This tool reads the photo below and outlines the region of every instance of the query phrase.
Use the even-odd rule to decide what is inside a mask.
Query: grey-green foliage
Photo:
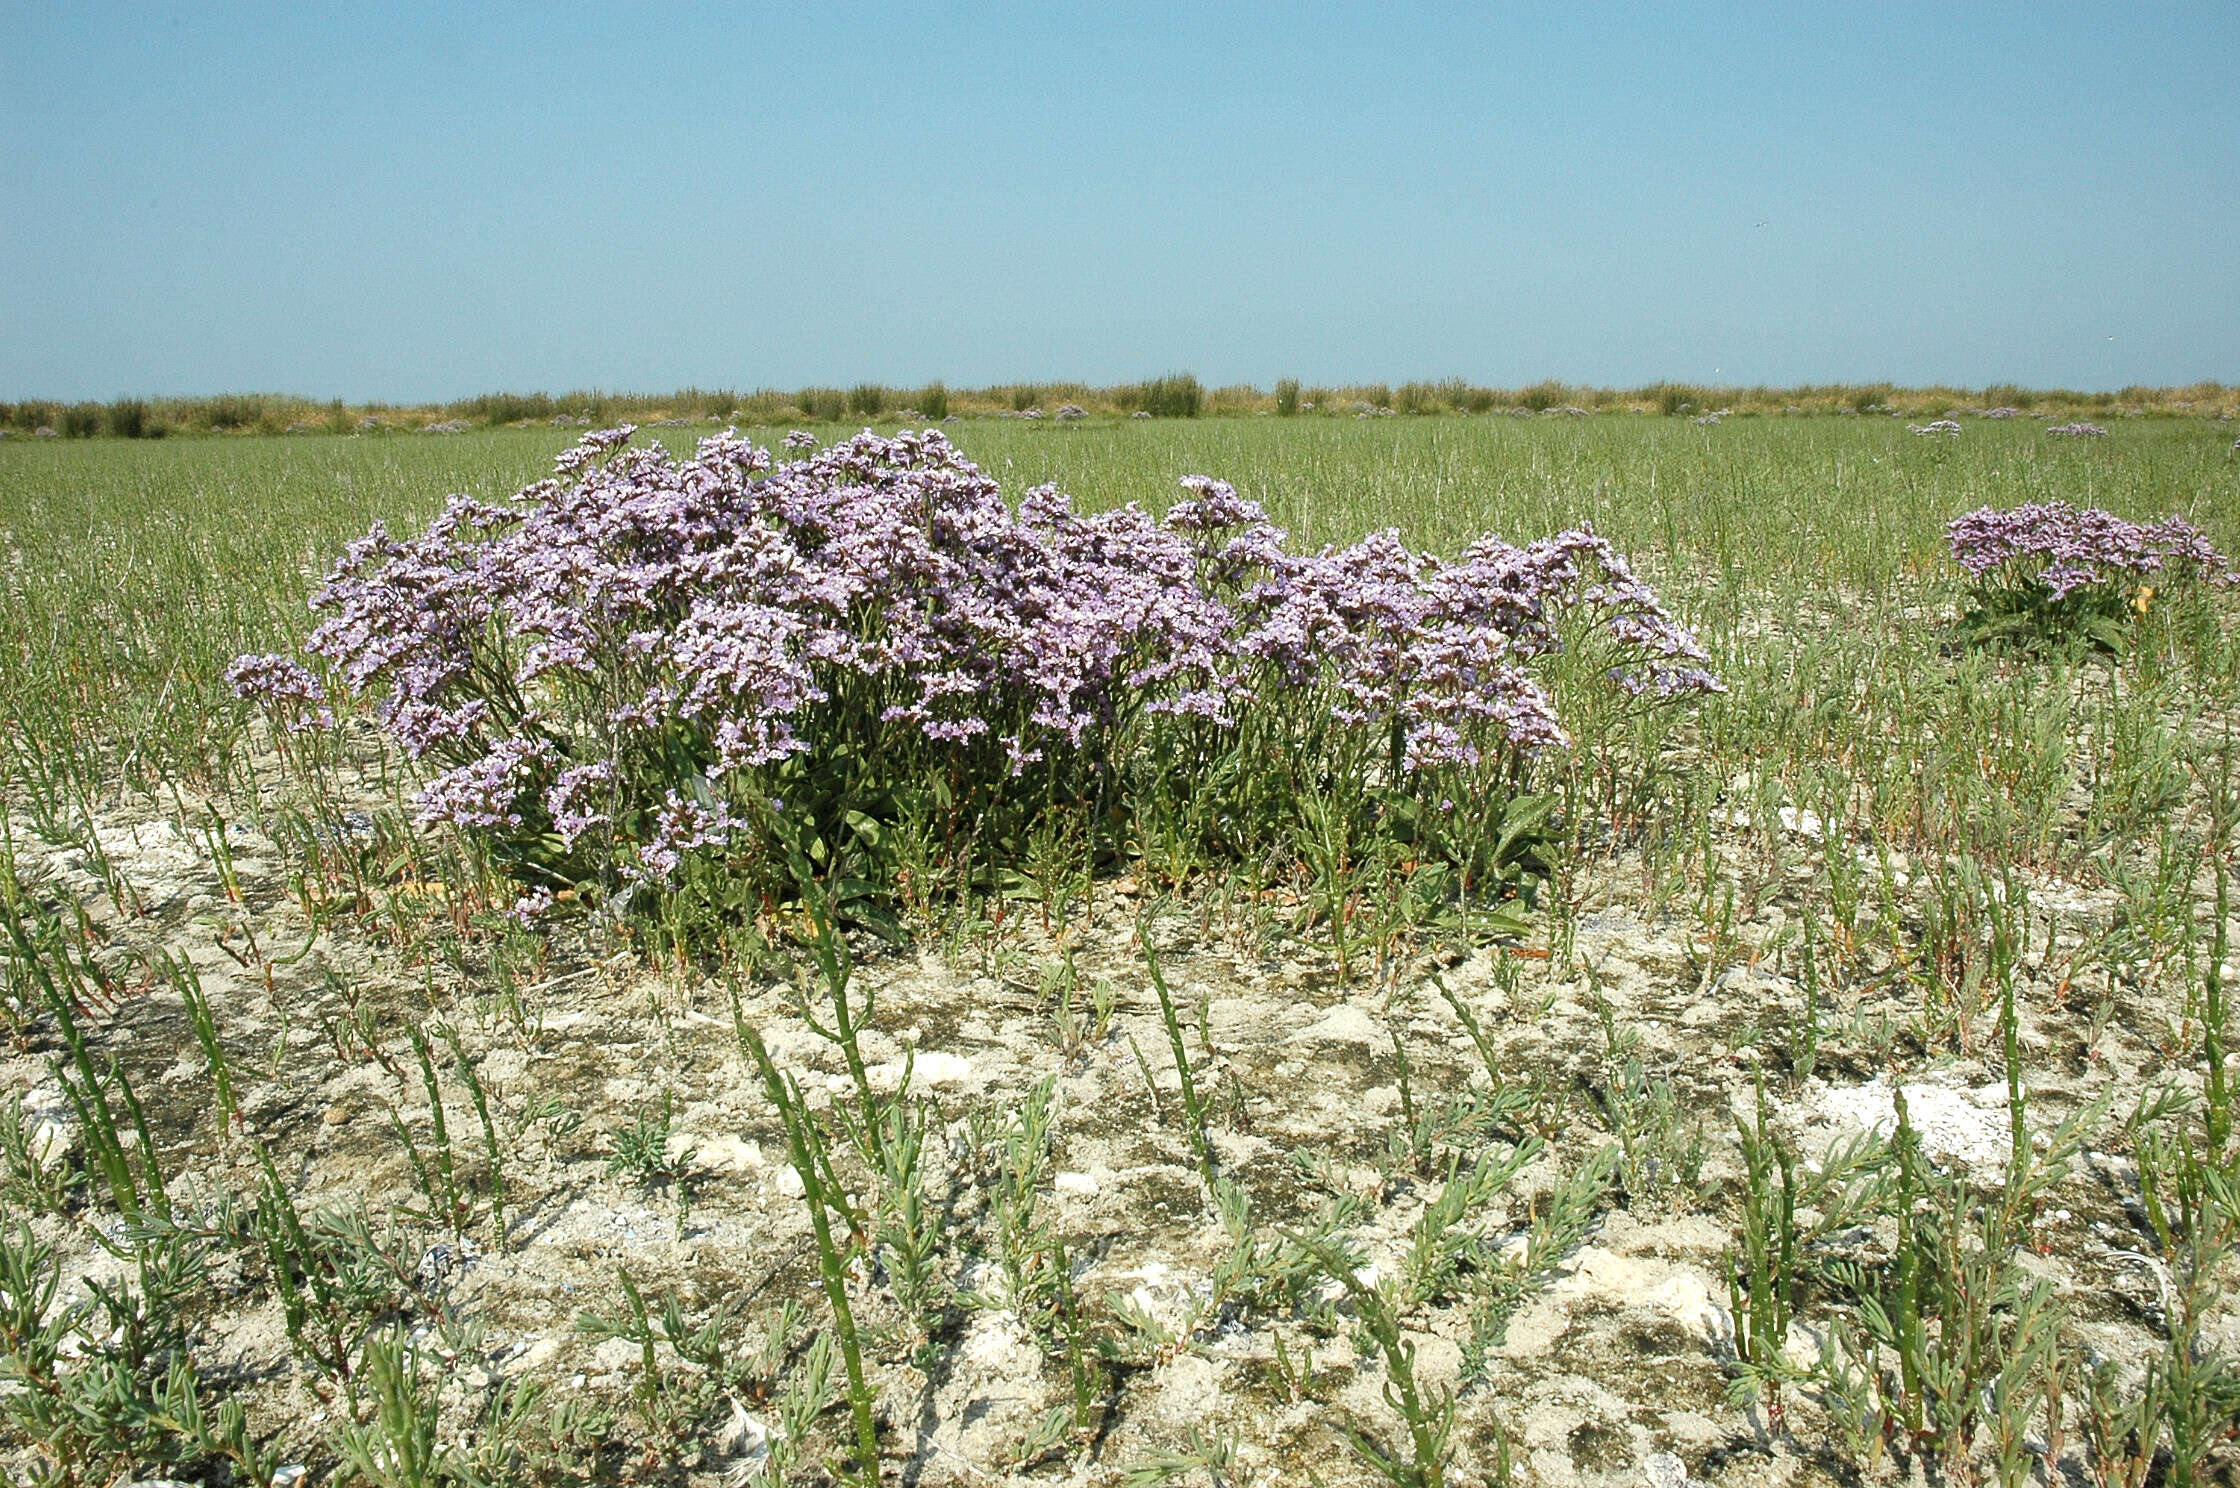
[[[759,1347],[750,1348],[741,1334],[731,1299],[720,1300],[695,1322],[674,1289],[661,1289],[649,1300],[627,1266],[616,1268],[625,1310],[615,1317],[587,1310],[577,1320],[577,1331],[594,1342],[618,1338],[639,1348],[639,1368],[632,1395],[653,1438],[691,1443],[704,1436],[722,1400],[763,1396],[773,1389],[800,1321],[799,1306],[789,1301],[764,1317]],[[661,1362],[665,1348],[681,1367],[669,1369]]]
[[[1616,1145],[1604,1145],[1560,1180],[1541,1204],[1533,1220],[1510,1246],[1498,1250],[1470,1279],[1468,1317],[1470,1336],[1464,1347],[1465,1376],[1483,1376],[1492,1350],[1504,1340],[1508,1323],[1519,1306],[1545,1284],[1557,1263],[1578,1245],[1591,1226],[1615,1178],[1619,1157]]]
[[[689,1173],[693,1151],[671,1152],[674,1093],[664,1088],[659,1101],[641,1105],[629,1125],[616,1128],[609,1136],[606,1165],[609,1172],[647,1189],[672,1185]]]
[[[542,1385],[518,1380],[501,1381],[465,1420],[446,1421],[441,1397],[447,1369],[432,1350],[393,1328],[370,1336],[364,1343],[358,1373],[367,1403],[366,1419],[345,1419],[330,1436],[347,1479],[383,1488],[502,1488],[531,1476],[527,1463],[544,1393]]]
[[[0,1231],[0,1425],[38,1454],[34,1482],[72,1483],[109,1480],[144,1464],[168,1464],[186,1471],[224,1463],[255,1481],[268,1481],[278,1461],[250,1429],[233,1391],[201,1376],[192,1353],[184,1309],[204,1285],[209,1256],[204,1241],[176,1231],[135,1236],[130,1245],[133,1280],[106,1284],[86,1283],[80,1296],[63,1297],[61,1260],[26,1224]]]
[[[65,1213],[85,1184],[86,1174],[75,1166],[63,1144],[59,1127],[49,1122],[31,1120],[22,1099],[0,1098],[0,1198],[38,1213]]]
[[[1985,1196],[1961,1178],[1940,1171],[1922,1154],[1902,1086],[1894,1093],[1898,1119],[1883,1177],[1864,1179],[1867,1194],[1886,1181],[1882,1205],[1896,1222],[1895,1254],[1880,1267],[1830,1260],[1821,1273],[1856,1301],[1856,1323],[1833,1319],[1818,1372],[1839,1427],[1872,1460],[1871,1430],[1884,1425],[1898,1433],[1912,1455],[1952,1479],[1986,1459],[2003,1484],[2019,1484],[2028,1465],[2024,1436],[2044,1401],[2060,1396],[2063,1315],[2052,1286],[2017,1263],[2015,1256],[2036,1206],[2064,1178],[2106,1107],[2088,1104],[2022,1147],[2001,1188]],[[1740,1382],[1773,1392],[1790,1373],[1766,1340],[1741,1370]],[[1876,1367],[1883,1356],[1896,1361],[1893,1369]]]

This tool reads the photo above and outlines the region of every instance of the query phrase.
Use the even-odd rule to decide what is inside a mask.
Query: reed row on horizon
[[[692,387],[664,393],[582,390],[558,394],[499,392],[443,402],[407,403],[328,401],[279,392],[69,402],[36,398],[0,403],[0,437],[133,438],[221,434],[370,434],[391,431],[449,433],[506,426],[735,422],[746,424],[936,421],[953,417],[1049,418],[1063,423],[1092,417],[1579,415],[1611,413],[1692,417],[1790,415],[2048,417],[2240,417],[2240,385],[2211,382],[2102,391],[2027,388],[2018,385],[1901,387],[1888,382],[1752,386],[1661,381],[1625,389],[1546,380],[1518,388],[1494,388],[1460,379],[1316,387],[1282,378],[1269,390],[1245,383],[1208,388],[1188,372],[1100,387],[1069,381],[1005,383],[954,389],[939,381],[909,388],[876,383],[746,391]]]

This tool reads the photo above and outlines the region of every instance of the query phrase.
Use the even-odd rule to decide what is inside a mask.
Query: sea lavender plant
[[[2083,421],[2073,421],[2068,423],[2049,427],[2045,433],[2053,436],[2094,438],[2105,437],[2108,432],[2104,427]]]
[[[323,722],[332,699],[370,700],[379,723],[430,775],[418,801],[422,820],[465,830],[531,892],[524,903],[657,902],[691,892],[738,913],[737,880],[785,893],[793,853],[877,896],[892,888],[892,826],[955,846],[945,867],[960,874],[1019,844],[1039,812],[1094,803],[1099,821],[1167,781],[1194,778],[1206,752],[1266,751],[1299,718],[1320,716],[1307,769],[1413,787],[1490,765],[1506,788],[1438,797],[1503,807],[1528,759],[1567,740],[1533,662],[1565,647],[1597,646],[1621,695],[1654,702],[1717,689],[1705,653],[1602,537],[1584,528],[1519,548],[1489,536],[1452,562],[1408,551],[1391,532],[1305,557],[1227,484],[1196,476],[1163,520],[1134,507],[1082,516],[1051,486],[1029,490],[1016,507],[938,431],[859,435],[819,451],[789,435],[789,462],[728,433],[703,439],[688,460],[631,442],[628,426],[589,434],[508,504],[458,498],[418,536],[400,540],[380,526],[349,546],[311,603],[323,619],[305,647],[325,675],[283,657],[243,657],[231,674],[238,693],[270,702],[286,725]]]
[[[2052,500],[2005,509],[1981,508],[1951,521],[1946,532],[1952,556],[1973,581],[1974,609],[1964,622],[1982,639],[2034,643],[2048,639],[2083,640],[2113,651],[2124,650],[2131,624],[2146,613],[2157,591],[2204,582],[2227,587],[2238,579],[2229,560],[2184,516],[2173,514],[2151,523],[2134,523],[2102,510]]]

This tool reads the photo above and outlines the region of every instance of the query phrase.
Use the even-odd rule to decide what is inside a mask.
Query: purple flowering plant
[[[2103,510],[2053,500],[2003,509],[1981,508],[1951,521],[1946,532],[1952,557],[1971,579],[1971,608],[1962,622],[1976,640],[2034,647],[2084,645],[2119,654],[2128,648],[2134,624],[2148,613],[2157,594],[2233,584],[2237,578],[2228,559],[2185,517],[2173,514],[2151,523],[2134,523]]]
[[[1167,805],[1190,799],[1251,806],[1212,834],[1225,853],[1282,855],[1300,814],[1281,794],[1342,785],[1380,820],[1430,800],[1460,803],[1425,815],[1499,825],[1535,759],[1569,744],[1545,675],[1552,657],[1590,668],[1614,707],[1647,709],[1718,688],[1703,650],[1601,536],[1579,529],[1519,548],[1488,536],[1453,561],[1409,551],[1392,532],[1304,556],[1226,483],[1195,476],[1163,519],[1132,506],[1085,516],[1051,486],[1026,491],[1016,507],[938,431],[863,434],[821,450],[795,436],[782,460],[726,431],[680,461],[621,427],[587,435],[542,479],[500,505],[458,497],[419,535],[397,538],[380,525],[348,546],[315,595],[307,658],[241,657],[230,680],[290,728],[330,723],[340,699],[361,703],[426,774],[420,818],[460,829],[543,905],[560,888],[641,908],[695,893],[717,914],[747,910],[805,864],[866,912],[910,885],[986,886],[1053,819],[1074,822],[1092,863],[1126,855]]]

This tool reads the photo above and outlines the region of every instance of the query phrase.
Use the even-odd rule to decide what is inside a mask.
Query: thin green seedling
[[[445,1226],[457,1238],[463,1238],[472,1207],[471,1196],[458,1171],[429,1040],[417,1024],[408,1024],[406,1031],[416,1058],[429,1109],[432,1132],[430,1159],[424,1156],[400,1113],[393,1107],[389,1113],[392,1130],[402,1145],[428,1208],[429,1221]]]
[[[492,1114],[490,1097],[456,1029],[448,1024],[438,1024],[436,1030],[452,1052],[457,1076],[466,1087],[485,1139],[485,1153],[491,1198],[491,1233],[494,1249],[501,1254],[505,1253],[507,1238],[506,1212],[508,1189],[505,1173],[504,1152]]]
[[[1316,1384],[1314,1356],[1311,1343],[1303,1344],[1296,1358],[1289,1352],[1282,1330],[1271,1331],[1273,1373],[1284,1388],[1287,1398],[1294,1404],[1302,1403],[1309,1398]]]
[[[860,1034],[876,1014],[876,991],[866,991],[859,1002],[851,1000],[853,954],[838,924],[832,895],[799,852],[788,848],[788,862],[810,932],[806,945],[822,983],[830,1022],[813,1014],[804,995],[796,1009],[810,1030],[841,1050],[857,1095],[858,1120],[843,1122],[843,1129],[869,1165],[878,1168],[881,1158],[883,1100],[874,1089],[861,1051]],[[901,1100],[908,1092],[899,1088],[892,1099]]]
[[[1204,1107],[1198,1094],[1189,1055],[1170,989],[1164,977],[1152,938],[1153,915],[1146,917],[1137,928],[1147,969],[1155,989],[1178,1077],[1188,1125],[1187,1134],[1202,1175],[1210,1186],[1218,1177],[1213,1151],[1207,1133]]]
[[[2197,771],[2205,784],[2210,816],[2210,834],[2207,849],[2214,878],[2210,947],[2205,969],[2202,1001],[2203,1051],[2207,1068],[2206,1135],[2210,1152],[2222,1159],[2231,1141],[2231,1097],[2226,1066],[2227,1016],[2223,978],[2228,947],[2232,840],[2235,825],[2240,823],[2240,782],[2235,779],[2235,742],[2228,727],[2212,768],[2202,767]]]
[[[733,1013],[736,1037],[760,1073],[766,1094],[776,1108],[785,1131],[792,1164],[803,1185],[803,1195],[812,1226],[824,1290],[834,1316],[834,1333],[842,1353],[855,1435],[856,1476],[868,1488],[876,1488],[879,1477],[879,1457],[873,1411],[876,1396],[866,1379],[856,1321],[847,1290],[847,1257],[831,1225],[835,1213],[852,1226],[853,1211],[826,1187],[830,1165],[821,1132],[796,1083],[776,1067],[759,1033],[746,1021],[742,1007],[734,994]]]
[[[1387,1405],[1401,1416],[1408,1438],[1405,1454],[1357,1427],[1339,1427],[1359,1459],[1396,1488],[1443,1488],[1452,1454],[1452,1437],[1456,1420],[1456,1399],[1450,1388],[1420,1386],[1415,1374],[1416,1346],[1403,1336],[1398,1306],[1384,1291],[1361,1280],[1359,1261],[1322,1237],[1294,1234],[1287,1237],[1318,1264],[1325,1275],[1339,1284],[1355,1306],[1358,1319],[1384,1357],[1387,1377],[1382,1392]]]
[[[1134,1060],[1152,1102],[1155,1121],[1163,1125],[1166,1118],[1163,1096],[1154,1073],[1147,1058],[1134,1036],[1129,1034],[1128,1041]]]
[[[223,1127],[229,1133],[242,1123],[234,1088],[231,1069],[218,1035],[216,1018],[197,969],[189,958],[158,950],[151,960],[151,967],[178,992],[187,1010],[190,1026],[203,1053],[217,1099]]]
[[[1099,978],[1091,983],[1090,996],[1092,1016],[1090,1037],[1100,1046],[1108,1036],[1118,997],[1118,985],[1107,979]]]
[[[1763,1397],[1771,1421],[1781,1421],[1787,1338],[1799,1281],[1801,1240],[1796,1214],[1798,1185],[1788,1144],[1771,1126],[1762,1070],[1756,1082],[1756,1130],[1736,1122],[1745,1165],[1744,1214],[1740,1254],[1729,1258],[1729,1297],[1737,1360],[1746,1369],[1740,1380]]]
[[[1072,1264],[1062,1238],[1052,1238],[1053,1291],[1072,1390],[1070,1429],[1078,1436],[1084,1436],[1092,1430],[1094,1405],[1103,1383],[1101,1367],[1082,1315],[1080,1302],[1073,1283]]]
[[[581,1129],[585,1118],[581,1111],[568,1107],[556,1092],[544,1091],[529,1097],[524,1104],[516,1126],[517,1132],[525,1134],[533,1130],[537,1135],[541,1148],[549,1155],[555,1153],[559,1142]]]
[[[71,1063],[56,1062],[50,1067],[77,1115],[83,1140],[102,1175],[118,1213],[130,1221],[146,1215],[168,1219],[170,1206],[162,1164],[145,1112],[120,1062],[111,1054],[105,1074],[96,1074],[86,1042],[65,1002],[58,998],[50,1005],[60,1025]],[[112,1087],[126,1109],[138,1154],[138,1164],[127,1154],[109,1098]]]
[[[1461,1022],[1480,1059],[1491,1094],[1490,1109],[1496,1120],[1511,1123],[1549,1139],[1559,1134],[1570,1097],[1559,1072],[1543,1068],[1529,1088],[1511,1082],[1501,1052],[1479,1018],[1436,972],[1431,974],[1430,981]],[[1504,958],[1496,963],[1504,975],[1514,978],[1513,961]]]
[[[264,1147],[256,1143],[255,1150],[263,1182],[258,1197],[256,1232],[264,1252],[268,1276],[277,1292],[287,1333],[298,1353],[308,1353],[323,1371],[343,1384],[355,1402],[356,1394],[350,1332],[342,1296],[317,1254],[299,1212]]]

